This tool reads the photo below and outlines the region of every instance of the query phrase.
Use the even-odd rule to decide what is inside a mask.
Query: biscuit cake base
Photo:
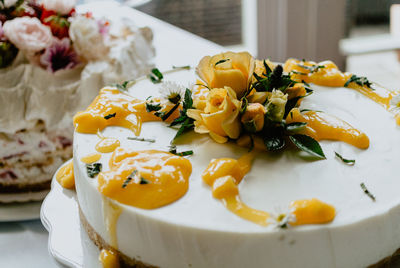
[[[392,115],[370,100],[349,89],[313,86],[314,94],[303,101],[301,108],[320,110],[339,117],[367,134],[372,142],[369,149],[361,150],[341,142],[321,141],[327,160],[313,161],[292,149],[276,153],[260,153],[255,160],[252,169],[245,177],[239,186],[242,200],[251,207],[270,212],[276,212],[288,207],[292,200],[317,198],[334,206],[337,213],[333,222],[322,225],[307,225],[281,229],[273,225],[263,227],[242,219],[228,211],[219,200],[213,198],[209,187],[202,182],[201,175],[212,158],[231,157],[236,159],[247,152],[247,148],[240,148],[233,144],[217,144],[207,136],[190,133],[181,138],[177,145],[179,150],[193,150],[194,154],[189,157],[193,167],[188,191],[184,197],[169,205],[153,210],[141,209],[121,204],[104,197],[97,189],[97,179],[87,177],[85,165],[79,159],[95,151],[95,146],[101,139],[95,135],[74,133],[74,169],[79,205],[87,222],[104,241],[129,258],[148,264],[161,267],[358,267],[365,267],[375,264],[396,252],[400,245],[400,196],[398,192],[400,182],[396,176],[400,152],[396,147],[400,142],[399,127],[395,125]],[[102,134],[106,137],[117,137],[124,148],[168,150],[168,145],[177,131],[160,122],[144,123],[140,137],[155,139],[155,143],[127,140],[134,135],[131,131],[117,127],[107,127]],[[146,80],[136,84],[128,93],[143,100],[150,95],[157,96],[158,88]],[[114,218],[115,228],[110,228],[110,202],[121,208],[121,214]],[[196,80],[185,73],[168,75],[168,80],[185,82]],[[347,158],[356,159],[355,166],[348,166],[335,158],[335,151]],[[368,197],[359,186],[363,182],[376,198],[375,202]],[[101,160],[103,171],[108,170],[108,161],[111,154],[103,154]]]

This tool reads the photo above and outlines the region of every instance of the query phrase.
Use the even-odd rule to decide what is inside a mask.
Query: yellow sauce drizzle
[[[89,164],[99,161],[101,157],[101,154],[97,153],[92,153],[85,156],[80,159],[83,163],[88,164]]]
[[[354,146],[361,149],[365,149],[369,147],[369,140],[368,136],[364,133],[356,129],[347,123],[333,116],[324,113],[311,111],[300,113],[299,109],[295,108],[296,109],[292,109],[286,119],[286,123],[299,122],[306,122],[307,124],[305,128],[302,133],[310,136],[317,140],[336,140],[345,142]]]
[[[99,260],[102,265],[103,268],[118,268],[120,267],[118,254],[112,250],[108,249],[102,249],[100,253]]]
[[[250,170],[252,162],[256,153],[247,153],[237,160],[230,158],[223,158],[211,160],[208,166],[202,175],[203,181],[207,184],[212,187],[212,193],[213,197],[220,200],[229,211],[246,220],[253,222],[262,226],[267,226],[269,223],[270,213],[263,211],[254,209],[248,206],[241,201],[239,192],[238,185],[243,178]],[[292,202],[291,206],[294,210],[293,213],[296,217],[296,222],[288,222],[292,225],[315,224],[328,223],[334,219],[335,215],[335,210],[332,206],[322,202],[317,199],[301,200]]]
[[[131,129],[137,137],[140,133],[142,122],[153,121],[161,121],[161,118],[156,116],[152,113],[147,112],[146,109],[145,101],[137,99],[125,93],[113,88],[103,88],[95,99],[85,111],[79,112],[75,115],[73,120],[76,131],[80,133],[94,134],[108,126],[118,126]],[[166,121],[170,122],[179,116],[179,109],[176,109]],[[159,112],[167,112],[174,106],[169,103],[162,108]],[[110,115],[115,115],[107,119],[105,118]],[[153,99],[156,101],[161,101],[158,99]]]
[[[75,187],[75,181],[73,167],[73,163],[71,160],[69,163],[65,165],[60,168],[56,175],[56,179],[60,184],[63,187],[67,189],[74,189]]]
[[[109,235],[110,239],[110,245],[114,248],[118,248],[117,229],[117,225],[118,219],[119,217],[122,212],[122,208],[118,206],[118,205],[108,198],[104,196],[103,197],[103,211],[104,221],[106,225],[107,231]]]
[[[238,186],[236,183],[236,179],[229,175],[216,179],[213,184],[212,191],[213,197],[214,197],[222,201],[222,202],[227,209],[238,216],[249,221],[251,221],[262,226],[267,226],[268,224],[269,213],[251,208],[241,201],[239,194]]]
[[[263,211],[257,210],[249,207],[240,200],[238,185],[246,174],[250,171],[252,162],[255,156],[255,153],[247,153],[238,160],[229,158],[212,159],[205,171],[202,174],[203,181],[207,184],[212,187],[212,193],[214,197],[220,200],[228,210],[240,217],[260,225],[264,226],[268,225],[267,221],[269,217],[268,213]]]
[[[305,62],[294,59],[288,59],[284,65],[284,70],[287,72],[293,71],[298,72],[291,75],[292,79],[298,82],[304,81],[308,83],[312,83],[323,86],[334,87],[344,87],[345,83],[351,78],[352,74],[350,73],[342,73],[332,61],[324,61],[317,64],[317,63],[310,61]],[[390,107],[389,102],[396,93],[382,87],[376,86],[372,89],[366,86],[361,86],[353,82],[348,85],[348,87],[357,91],[379,104],[383,105],[387,110]],[[324,66],[324,68],[319,68],[313,72],[305,68],[301,67],[301,65],[310,67],[315,66]]]
[[[126,149],[119,147],[113,153],[109,162],[110,170],[105,172],[101,172],[98,177],[98,189],[104,195],[121,203],[145,209],[151,209],[158,208],[171,203],[182,197],[188,190],[189,179],[192,169],[191,163],[188,159],[165,152],[156,150],[152,150],[136,151],[132,149]]]
[[[300,200],[292,202],[290,206],[294,208],[294,214],[296,217],[296,221],[289,224],[293,225],[316,224],[320,224],[332,222],[335,217],[335,208],[328,204],[324,203],[314,197],[313,199],[309,200]]]
[[[118,139],[114,138],[109,138],[111,137],[106,138],[104,137],[96,144],[95,148],[98,152],[103,153],[109,153],[114,151],[114,150],[120,146],[120,142]]]

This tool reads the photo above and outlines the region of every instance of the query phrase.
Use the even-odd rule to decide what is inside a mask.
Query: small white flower
[[[400,94],[393,96],[391,100],[390,101],[390,106],[394,106],[396,108],[400,108]]]
[[[164,81],[161,85],[159,91],[162,97],[163,98],[175,104],[179,102],[180,100],[184,98],[185,88],[184,86],[180,85],[175,82],[169,81]]]
[[[285,207],[287,208],[283,209],[280,207],[276,207],[274,213],[270,213],[270,217],[268,221],[271,224],[276,227],[284,229],[289,227],[291,223],[296,222],[296,217],[294,213],[295,208],[291,207]]]

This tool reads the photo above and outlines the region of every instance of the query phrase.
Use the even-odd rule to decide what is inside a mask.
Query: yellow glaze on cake
[[[188,191],[189,177],[193,169],[189,160],[163,151],[155,150],[136,151],[130,149],[118,148],[113,154],[109,162],[110,170],[105,172],[101,172],[98,177],[98,190],[105,196],[124,204],[146,209],[154,209],[166,205],[179,199]]]
[[[118,268],[120,267],[119,262],[119,258],[117,254],[113,250],[103,249],[102,249],[100,253],[99,260],[102,265],[103,268]]]
[[[335,209],[334,207],[319,200],[315,198],[309,200],[298,200],[291,203],[291,207],[295,209],[293,213],[296,217],[296,221],[289,224],[293,225],[316,224],[322,224],[331,222],[335,217]]]
[[[97,153],[92,153],[90,154],[89,154],[85,156],[80,159],[83,163],[88,164],[89,164],[99,161],[101,158],[101,154]]]
[[[250,171],[252,162],[255,156],[255,153],[249,153],[238,159],[226,158],[215,159],[211,160],[208,166],[202,176],[204,182],[212,187],[212,195],[221,201],[228,210],[240,217],[266,227],[267,221],[269,217],[269,213],[258,210],[249,207],[241,201],[239,193],[238,185],[246,174]]]
[[[220,200],[228,210],[242,218],[253,222],[262,226],[268,226],[271,215],[267,212],[251,208],[241,201],[239,192],[238,185],[246,174],[250,171],[252,162],[256,153],[248,153],[238,159],[226,158],[215,159],[211,160],[208,166],[202,176],[204,182],[212,187],[212,193],[213,197]],[[293,215],[297,217],[295,222],[287,222],[292,225],[315,224],[319,224],[331,222],[335,216],[335,208],[328,204],[322,202],[314,198],[310,200],[303,200],[293,201],[290,206],[293,208]]]
[[[317,140],[336,140],[345,142],[354,146],[361,149],[367,149],[369,146],[369,139],[367,135],[359,130],[353,127],[349,124],[333,116],[321,112],[309,111],[302,113],[296,108],[291,110],[291,111],[286,119],[286,123],[299,122],[306,122],[307,124],[302,132],[302,133],[312,137]]]
[[[103,153],[110,153],[120,146],[120,142],[118,139],[110,137],[104,137],[97,143],[95,148],[98,152]]]
[[[67,189],[74,189],[75,185],[74,172],[73,167],[73,163],[71,160],[69,163],[61,167],[56,174],[56,179],[60,184],[63,187]]]
[[[152,113],[147,112],[145,102],[129,95],[114,88],[103,88],[95,99],[85,111],[77,113],[74,118],[74,125],[77,132],[89,134],[94,134],[108,126],[118,126],[131,129],[137,137],[140,133],[142,122],[153,121],[161,121],[161,118],[156,116]],[[179,115],[179,111],[177,108],[166,121],[169,122]],[[167,112],[172,108],[172,104],[167,104],[159,112]],[[105,118],[110,115],[115,115],[108,119]]]
[[[310,61],[302,61],[294,59],[288,59],[284,65],[284,70],[287,72],[296,71],[290,76],[294,80],[300,82],[304,81],[308,83],[313,83],[317,85],[332,87],[343,87],[347,81],[351,78],[352,74],[350,73],[342,73],[332,61],[325,61],[318,63]],[[389,108],[389,102],[396,93],[388,90],[382,87],[375,87],[372,89],[367,86],[361,86],[353,82],[347,86],[347,87],[355,90],[376,102],[382,105],[387,109]],[[325,66],[322,68],[318,68],[316,71],[312,72],[306,68],[301,67],[303,66],[311,67],[316,66]]]

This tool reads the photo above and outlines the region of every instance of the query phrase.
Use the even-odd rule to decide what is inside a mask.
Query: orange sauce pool
[[[181,198],[187,192],[189,183],[189,179],[192,169],[191,162],[187,159],[164,151],[152,150],[137,151],[130,149],[126,149],[119,147],[113,153],[109,162],[110,170],[105,172],[101,172],[98,176],[98,190],[105,196],[124,204],[146,209],[155,209],[171,203]]]
[[[69,163],[61,167],[56,174],[56,179],[60,184],[63,187],[67,189],[74,189],[75,187],[75,182],[73,166],[73,162],[71,160]]]
[[[333,116],[320,112],[310,111],[302,113],[297,108],[293,108],[289,114],[286,119],[286,123],[299,122],[303,122],[307,123],[302,133],[312,137],[317,140],[336,140],[345,142],[354,146],[361,149],[367,149],[369,146],[369,139],[367,135],[359,130],[353,127],[349,124]]]
[[[76,131],[80,133],[94,134],[108,126],[118,126],[130,129],[133,131],[136,136],[139,136],[141,128],[142,122],[153,121],[161,121],[160,117],[155,116],[153,112],[146,112],[146,102],[135,98],[114,88],[103,88],[99,93],[99,94],[85,111],[79,112],[75,115],[73,120]],[[170,122],[179,116],[179,109],[176,109],[168,118],[165,122]],[[160,112],[168,112],[173,106],[171,103],[163,106]]]
[[[318,63],[310,61],[302,61],[294,59],[288,59],[284,65],[284,70],[287,72],[296,72],[291,75],[292,79],[298,82],[304,81],[308,83],[313,83],[317,85],[332,87],[344,87],[345,83],[352,77],[352,73],[342,73],[332,61],[325,61]],[[347,87],[355,90],[379,104],[384,106],[387,110],[390,107],[389,102],[396,93],[382,87],[375,85],[375,83],[372,89],[365,85],[361,86],[354,82],[352,82]],[[323,68],[317,68],[314,72],[307,68],[311,67],[315,68],[317,66],[323,66]]]

